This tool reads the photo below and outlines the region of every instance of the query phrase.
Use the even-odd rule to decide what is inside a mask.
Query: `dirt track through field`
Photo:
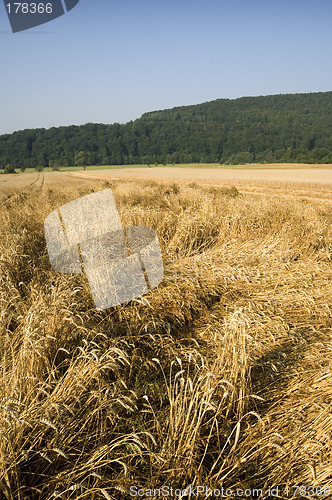
[[[0,192],[3,193],[13,190],[17,190],[38,188],[42,188],[43,186],[50,187],[55,185],[59,186],[70,185],[84,185],[88,181],[96,182],[95,179],[83,179],[79,177],[68,177],[65,172],[35,172],[31,173],[7,174],[0,175]]]

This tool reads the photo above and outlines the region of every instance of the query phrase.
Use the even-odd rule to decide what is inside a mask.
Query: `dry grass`
[[[332,204],[293,198],[244,195],[233,188],[121,181],[94,185],[94,189],[111,186],[124,225],[146,225],[156,229],[162,247],[166,273],[163,283],[145,297],[104,312],[95,311],[85,277],[59,274],[50,269],[43,232],[43,220],[56,207],[91,191],[91,184],[51,187],[41,183],[3,195],[0,211],[2,234],[0,245],[0,498],[5,500],[98,499],[126,499],[131,485],[155,489],[165,484],[180,488],[203,485],[213,488],[241,488],[301,485],[329,486],[332,478],[332,375],[331,370],[332,280]]]

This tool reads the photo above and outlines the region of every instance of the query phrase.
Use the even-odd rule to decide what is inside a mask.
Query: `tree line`
[[[4,169],[8,164],[18,169],[50,167],[54,169],[71,166],[102,165],[202,163],[234,164],[279,162],[332,163],[332,92],[277,95],[232,99],[221,99],[201,104],[145,113],[139,119],[123,124],[114,123],[110,125],[89,123],[81,126],[54,127],[49,129],[28,129],[0,136],[0,168]]]

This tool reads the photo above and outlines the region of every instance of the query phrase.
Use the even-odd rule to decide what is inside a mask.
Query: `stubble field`
[[[76,178],[60,173],[0,176],[0,353],[0,498],[5,500],[98,499],[131,499],[141,487],[142,498],[159,498],[153,490],[166,486],[189,491],[178,498],[196,498],[191,492],[198,486],[232,492],[231,498],[240,498],[236,490],[257,490],[249,498],[269,498],[269,488],[278,488],[279,498],[326,498],[332,479],[332,329],[332,205],[330,185],[262,180],[250,181],[157,180],[126,178]],[[158,288],[141,298],[102,312],[95,311],[85,276],[58,274],[50,268],[42,224],[49,213],[67,201],[107,187],[113,191],[123,225],[144,225],[156,229],[163,255],[166,276]],[[208,498],[206,491],[199,498]]]

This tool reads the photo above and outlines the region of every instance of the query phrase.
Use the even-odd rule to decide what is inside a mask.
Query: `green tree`
[[[82,166],[84,169],[85,171],[86,167],[87,166],[88,166],[90,162],[90,153],[86,151],[81,151],[75,154],[75,165],[78,166]]]
[[[7,164],[4,170],[4,173],[7,174],[11,174],[16,173],[15,169],[11,164]]]
[[[52,162],[50,162],[50,166],[51,166],[53,171],[60,171],[60,162],[59,160],[55,160]]]

